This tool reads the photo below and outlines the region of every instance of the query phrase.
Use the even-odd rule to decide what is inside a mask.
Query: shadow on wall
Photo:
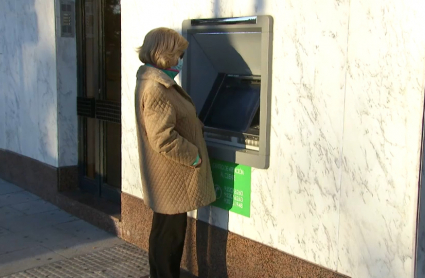
[[[188,242],[187,251],[184,259],[187,263],[188,269],[193,273],[198,273],[198,277],[213,277],[228,278],[227,248],[229,221],[229,210],[233,207],[233,192],[229,200],[232,202],[222,209],[210,206],[198,210],[198,221],[196,221],[196,232],[188,227],[187,234],[187,239],[196,239],[196,242]],[[196,97],[197,91],[202,91],[209,92],[211,88],[202,88],[199,83],[205,84],[213,82],[203,82],[206,80],[215,80],[218,73],[222,73],[226,69],[228,74],[244,74],[251,75],[252,73],[247,63],[237,50],[233,47],[229,35],[221,35],[220,42],[229,46],[224,48],[229,53],[223,53],[219,51],[198,51],[197,59],[190,58],[186,62],[189,67],[196,67],[197,70],[191,69],[188,83],[197,82],[197,85],[191,85],[188,92],[192,97],[196,105],[199,106],[202,101],[198,101],[199,97]],[[219,9],[220,1],[215,1],[215,17],[222,17]],[[225,183],[229,193],[234,191],[234,181]],[[218,185],[219,181],[216,178],[214,181],[217,193],[219,189]],[[231,56],[232,64],[223,65],[229,61],[228,56]],[[202,107],[195,107],[199,114]],[[224,194],[217,194],[219,198],[224,198]],[[216,57],[211,58],[211,53],[215,53]],[[223,61],[222,65],[216,61]],[[195,42],[191,45],[195,48]],[[209,45],[203,44],[203,48]],[[196,245],[196,249],[191,247]],[[196,262],[192,260],[196,257]],[[258,8],[256,3],[255,10]]]
[[[31,66],[28,61],[24,61],[23,48],[25,46],[38,44],[38,22],[36,13],[34,11],[34,0],[29,0],[24,5],[23,1],[2,1],[0,4],[0,9],[2,16],[0,33],[3,52],[3,61],[2,68],[3,72],[1,77],[5,92],[3,93],[5,105],[5,116],[0,119],[4,121],[5,131],[4,137],[5,139],[5,149],[20,153],[22,154],[23,150],[21,136],[23,131],[21,126],[22,122],[29,120],[29,108],[25,105],[31,105],[31,96],[27,95],[25,85],[34,80],[34,76],[25,74],[26,67]],[[26,20],[21,20],[22,14],[25,14]]]
[[[223,16],[223,12],[220,7],[223,5],[226,0],[215,0],[214,3],[214,17],[218,18],[221,17],[231,17],[233,16],[233,12],[231,10],[230,12],[232,13],[228,14],[226,13],[227,11],[223,11],[227,14],[224,15],[226,16]],[[262,14],[264,11],[264,2],[267,0],[252,0],[253,8],[254,13],[258,14]],[[250,16],[255,14],[246,14],[248,15],[243,15],[246,16]]]
[[[3,48],[2,82],[5,90],[5,115],[4,119],[5,131],[5,149],[30,157],[54,166],[57,162],[57,148],[52,140],[56,140],[57,119],[55,84],[55,47],[48,43],[55,43],[54,14],[47,15],[40,21],[37,14],[36,4],[46,6],[47,12],[54,5],[43,1],[27,0],[10,0],[0,2],[0,14],[2,14],[2,24],[0,34],[2,38]],[[46,30],[45,34],[52,36],[51,40],[40,38],[40,26],[45,26],[46,29],[51,28],[53,32]]]

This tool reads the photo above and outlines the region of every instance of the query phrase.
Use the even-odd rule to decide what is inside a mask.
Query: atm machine
[[[267,170],[269,163],[270,146],[271,86],[272,34],[273,19],[269,16],[251,16],[249,17],[200,19],[192,19],[183,21],[182,31],[184,37],[189,41],[189,46],[185,54],[185,61],[183,71],[182,85],[192,98],[197,109],[198,116],[204,124],[204,134],[210,157],[221,160]]]

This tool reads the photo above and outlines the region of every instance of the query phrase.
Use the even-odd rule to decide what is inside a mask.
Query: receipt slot
[[[270,142],[271,76],[272,44],[272,26],[273,22],[271,16],[253,16],[251,17],[203,19],[184,20],[182,27],[183,35],[189,42],[189,47],[185,54],[185,62],[183,70],[182,85],[191,96],[196,106],[198,115],[204,124],[204,134],[210,157],[221,160],[263,169],[269,168]]]

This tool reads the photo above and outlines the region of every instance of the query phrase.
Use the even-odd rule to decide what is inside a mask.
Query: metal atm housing
[[[269,165],[270,142],[271,74],[272,46],[272,28],[273,22],[271,16],[251,16],[249,17],[201,19],[192,19],[183,21],[182,27],[183,35],[189,42],[189,47],[186,52],[183,70],[182,85],[191,96],[196,106],[198,115],[204,124],[204,134],[210,157],[217,159],[262,169],[266,169]]]

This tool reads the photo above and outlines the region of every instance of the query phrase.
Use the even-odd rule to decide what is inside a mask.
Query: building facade
[[[134,104],[135,75],[140,64],[136,50],[149,30],[163,25],[181,32],[183,20],[188,19],[269,15],[273,17],[272,99],[271,103],[270,166],[266,170],[251,168],[251,215],[247,217],[212,206],[190,214],[183,266],[201,277],[261,277],[305,277],[425,277],[424,213],[425,206],[421,206],[422,147],[425,77],[425,30],[421,27],[425,6],[419,1],[392,0],[388,1],[346,0],[297,1],[291,0],[197,0],[156,2],[141,0],[1,0],[0,6],[0,177],[15,183],[143,248],[147,249],[151,212],[143,203],[137,147]]]

